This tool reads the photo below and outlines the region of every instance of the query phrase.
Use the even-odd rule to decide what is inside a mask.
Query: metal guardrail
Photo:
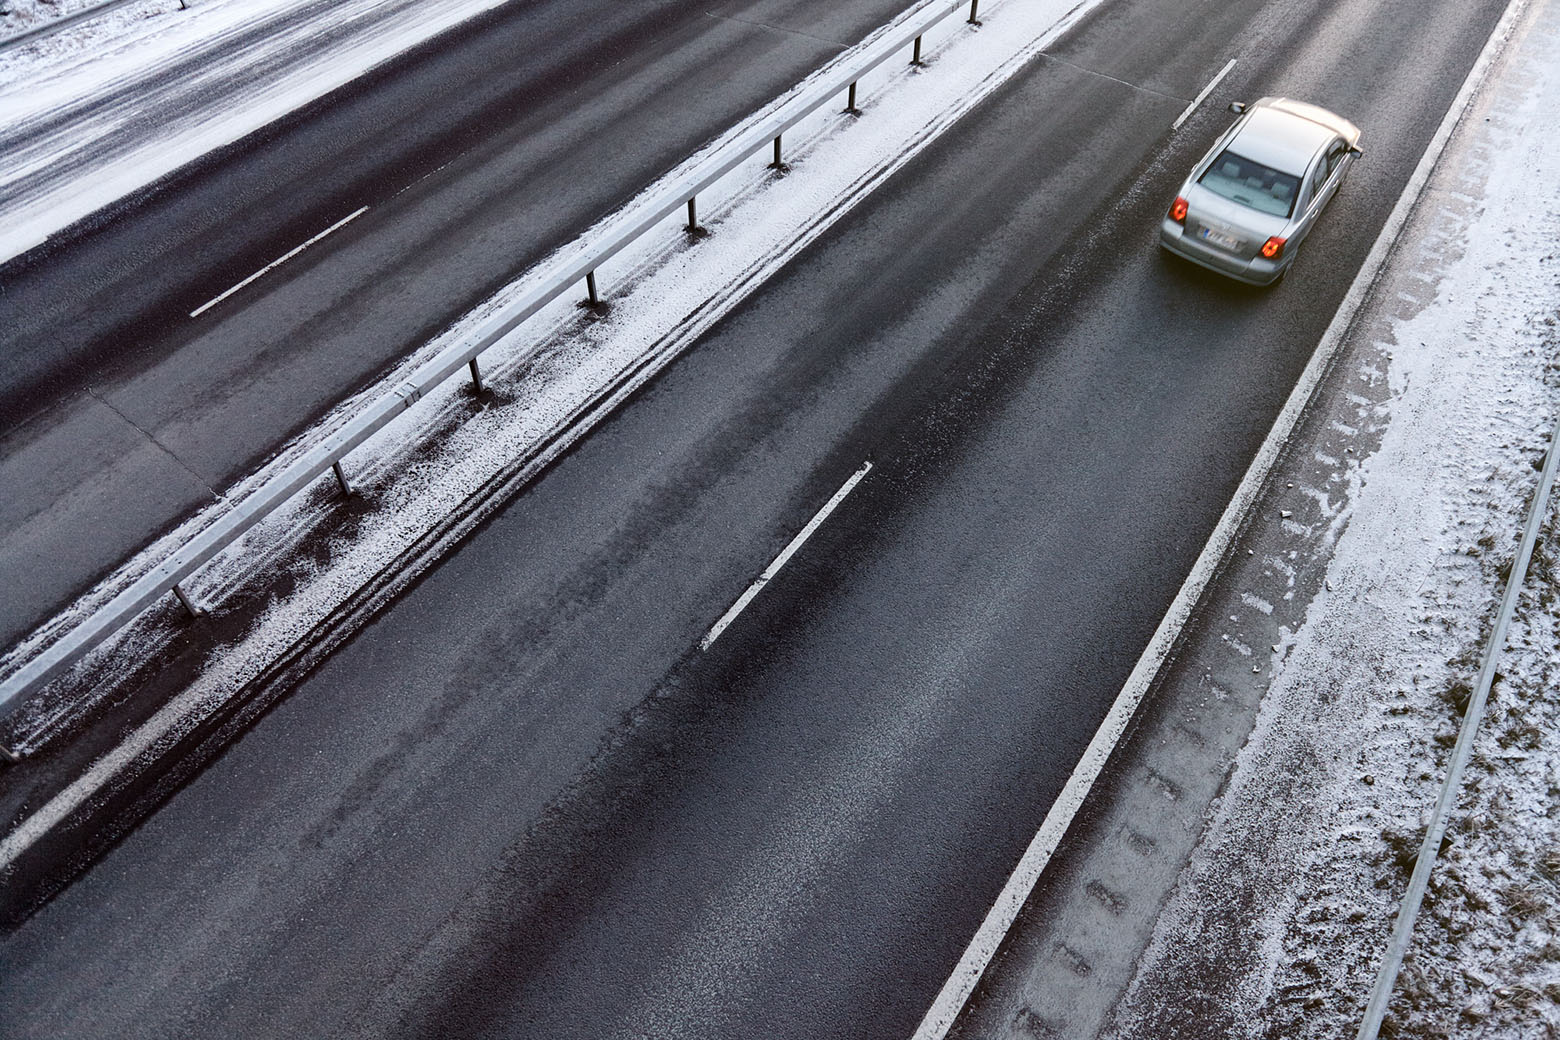
[[[53,34],[70,26],[106,13],[139,0],[107,0],[102,3],[71,13],[0,39],[0,51]],[[185,8],[184,0],[180,1],[181,10]]]
[[[635,212],[609,235],[553,262],[551,275],[483,323],[468,340],[451,345],[421,365],[391,391],[370,403],[336,431],[272,477],[237,505],[0,682],[0,717],[14,709],[18,704],[120,630],[158,600],[172,592],[192,614],[196,610],[180,583],[326,472],[333,472],[344,491],[350,489],[341,463],[349,453],[462,368],[466,368],[480,389],[479,355],[583,280],[591,303],[598,302],[595,270],[675,212],[687,208],[690,228],[696,228],[696,197],[751,157],[772,145],[775,166],[781,163],[783,133],[845,92],[848,112],[854,113],[857,81],[909,46],[912,64],[921,64],[923,34],[968,7],[970,24],[977,25],[978,0],[932,0],[888,32],[877,44],[829,73],[804,95],[798,96],[678,180],[668,184],[637,206]]]

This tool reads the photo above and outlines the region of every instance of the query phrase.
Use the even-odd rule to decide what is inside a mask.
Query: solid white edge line
[[[978,983],[1147,692],[1234,538],[1343,340],[1356,313],[1375,282],[1474,93],[1505,41],[1526,0],[1512,0],[1467,76],[1301,376],[1196,563],[1102,723],[968,947],[913,1035],[911,1040],[943,1040]]]
[[[215,306],[327,236],[363,214],[369,207],[365,205],[286,253],[217,296],[189,313],[189,318],[194,318]]]
[[[1237,60],[1232,57],[1221,70],[1187,106],[1174,121],[1171,126],[1172,131],[1178,130],[1182,125],[1236,65]]]
[[[861,467],[852,475],[781,552],[761,575],[757,578],[709,631],[699,645],[701,651],[707,650],[763,588],[817,529],[872,468],[871,461],[865,461]]]

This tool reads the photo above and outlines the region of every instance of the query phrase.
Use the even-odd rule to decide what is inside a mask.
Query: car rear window
[[[1201,185],[1217,194],[1269,215],[1288,217],[1292,211],[1299,187],[1299,178],[1275,170],[1229,151],[1225,151],[1212,163],[1199,180]]]

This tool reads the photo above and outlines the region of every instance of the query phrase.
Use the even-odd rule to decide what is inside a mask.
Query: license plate
[[[1238,238],[1204,227],[1201,232],[1201,237],[1210,243],[1231,251],[1237,250],[1241,243]]]

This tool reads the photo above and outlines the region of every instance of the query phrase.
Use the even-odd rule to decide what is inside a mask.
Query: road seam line
[[[705,11],[706,17],[716,20],[739,23],[767,30],[785,35],[794,36],[826,44],[842,51],[848,50],[849,46],[838,41],[766,22],[747,19]]]
[[[1377,279],[1453,133],[1527,0],[1509,0],[1508,7],[1481,51],[1415,169],[1290,396],[1188,576],[1100,726],[993,905],[913,1035],[911,1040],[944,1040],[1011,927],[1160,670],[1245,519],[1275,463],[1341,345],[1355,315]]]
[[[1084,66],[1053,54],[1042,52],[1043,57],[1067,66],[1083,73],[1110,81],[1127,87],[1133,90],[1170,100],[1184,100],[1179,97],[1119,78]]]
[[[365,205],[286,253],[217,296],[189,313],[189,317],[193,319],[249,285],[263,276],[299,254],[309,247],[363,214],[369,207]]]
[[[1177,131],[1236,65],[1237,59],[1231,58],[1221,70],[1186,107],[1174,121],[1171,125],[1171,132]]]
[[[106,408],[127,425],[133,429],[198,483],[210,494],[213,500],[220,500],[224,497],[204,478],[194,470],[156,436],[129,417],[127,414],[88,384],[85,388],[87,395]]]
[[[813,517],[716,623],[701,641],[699,647],[701,651],[706,651],[820,526],[866,475],[873,467],[869,459],[837,491],[833,496]]]

